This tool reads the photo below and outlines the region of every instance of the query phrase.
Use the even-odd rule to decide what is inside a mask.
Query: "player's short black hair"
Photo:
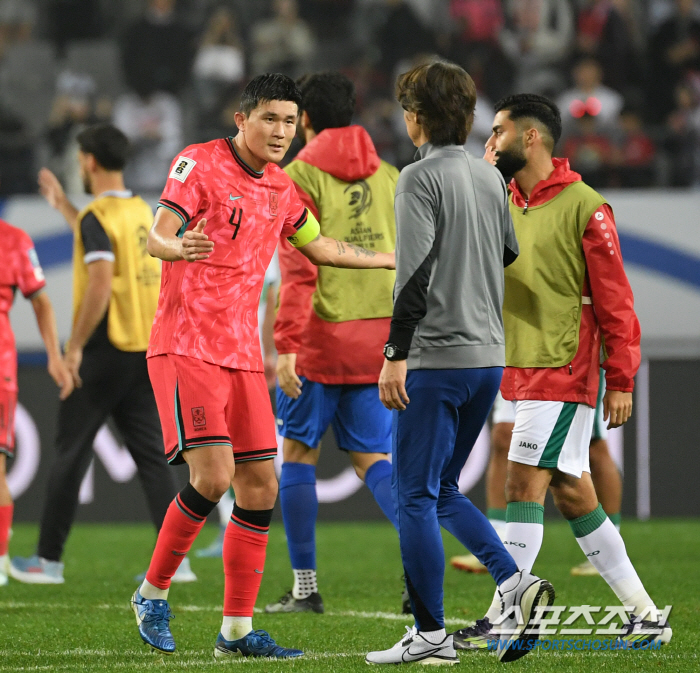
[[[415,113],[417,122],[422,126],[429,140],[433,145],[442,146],[454,144],[461,145],[465,143],[472,126],[477,95],[475,84],[469,74],[458,65],[445,61],[436,61],[431,63],[419,65],[398,77],[396,88],[396,98],[406,111]]]
[[[531,119],[538,121],[546,128],[550,137],[549,148],[552,152],[562,134],[562,124],[560,110],[554,102],[544,96],[533,94],[524,93],[507,96],[498,101],[494,107],[495,112],[508,111],[512,120]]]
[[[104,169],[110,171],[120,171],[124,169],[129,153],[129,141],[123,132],[111,124],[103,123],[87,127],[76,136],[81,152],[93,155],[100,166]]]
[[[302,98],[301,94],[295,82],[289,77],[280,73],[265,73],[254,78],[248,83],[241,94],[240,105],[240,111],[247,116],[263,101],[290,101],[296,103],[300,108]]]
[[[317,134],[328,128],[336,128],[350,126],[353,117],[356,97],[354,85],[351,80],[340,72],[329,71],[305,75],[297,80],[297,84],[300,90],[302,99],[301,109],[307,113],[313,130]]]

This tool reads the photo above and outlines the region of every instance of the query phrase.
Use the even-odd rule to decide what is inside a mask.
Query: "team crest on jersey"
[[[278,216],[278,194],[275,192],[271,192],[269,199],[269,205],[270,215],[274,216]]]
[[[172,178],[184,183],[187,177],[195,166],[197,162],[190,158],[180,156],[176,161],[168,177]]]
[[[206,426],[206,420],[205,411],[204,407],[195,407],[191,409],[193,421],[194,428]]]

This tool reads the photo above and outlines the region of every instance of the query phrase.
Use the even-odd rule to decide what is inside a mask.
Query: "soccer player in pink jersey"
[[[44,290],[46,282],[32,240],[25,232],[0,220],[0,237],[3,247],[2,263],[0,267],[0,586],[7,585],[9,570],[8,540],[13,511],[13,504],[6,478],[6,460],[14,455],[14,416],[17,400],[17,355],[9,314],[17,288],[31,301],[48,357],[48,372],[61,389],[60,398],[65,399],[73,391],[73,378],[62,360],[53,307]]]
[[[303,205],[290,178],[275,164],[283,158],[295,134],[300,94],[292,79],[280,74],[265,74],[254,79],[245,87],[237,115],[238,136],[187,147],[173,162],[148,240],[148,252],[164,261],[160,297],[148,351],[150,373],[163,429],[166,455],[170,463],[188,463],[191,480],[176,497],[166,515],[146,577],[131,599],[142,640],[161,653],[172,653],[176,646],[168,624],[172,614],[167,600],[171,578],[211,512],[231,484],[237,496],[224,540],[223,557],[225,580],[223,624],[215,645],[215,657],[236,655],[286,658],[302,656],[303,651],[279,646],[265,631],[252,629],[252,617],[264,567],[269,526],[278,488],[272,460],[277,450],[274,421],[265,379],[257,325],[258,305],[266,271],[281,235],[315,264],[351,268],[394,268],[394,253],[377,253],[320,235],[318,220]]]

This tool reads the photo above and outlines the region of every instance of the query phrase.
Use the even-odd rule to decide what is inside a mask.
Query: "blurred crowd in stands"
[[[413,151],[392,93],[396,76],[421,60],[444,57],[464,66],[476,82],[480,95],[468,149],[480,157],[493,118],[492,103],[508,93],[533,92],[551,96],[561,106],[565,134],[557,149],[593,187],[700,187],[700,0],[0,0],[0,195],[35,192],[37,166],[51,166],[71,192],[80,192],[75,136],[87,123],[112,119],[133,141],[134,151],[126,176],[129,187],[140,192],[158,192],[164,183],[170,160],[187,144],[236,133],[234,118],[241,90],[249,78],[265,71],[282,71],[295,78],[311,70],[340,69],[354,80],[359,94],[355,120],[370,132],[382,157],[401,168],[412,160]]]

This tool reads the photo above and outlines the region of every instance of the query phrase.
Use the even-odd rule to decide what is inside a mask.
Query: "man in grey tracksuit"
[[[505,267],[517,258],[518,247],[508,207],[507,187],[500,173],[486,161],[471,156],[463,147],[473,116],[475,90],[468,74],[453,64],[439,63],[421,66],[402,76],[397,87],[404,110],[408,133],[418,148],[415,163],[402,170],[397,186],[395,205],[397,228],[395,304],[379,387],[381,401],[393,411],[392,488],[397,508],[402,558],[416,626],[407,646],[404,640],[385,652],[370,653],[367,658],[371,664],[421,660],[428,664],[455,660],[452,638],[445,633],[443,603],[444,552],[440,534],[441,525],[463,543],[487,568],[503,593],[517,604],[527,588],[529,601],[549,601],[550,584],[531,575],[524,578],[486,517],[458,490],[458,477],[485,422],[501,382],[505,356],[502,310]],[[434,106],[436,94],[453,89],[445,102]],[[521,605],[527,620],[534,606]],[[517,658],[507,651],[501,659]]]

